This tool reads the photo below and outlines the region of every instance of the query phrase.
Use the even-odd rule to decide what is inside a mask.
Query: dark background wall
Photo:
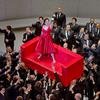
[[[100,0],[0,0],[0,20],[16,19],[20,18],[37,17],[42,15],[45,16],[50,16],[56,11],[58,7],[61,7],[62,8],[64,13],[69,17],[73,16],[82,17],[87,17],[85,18],[91,17],[100,18]]]

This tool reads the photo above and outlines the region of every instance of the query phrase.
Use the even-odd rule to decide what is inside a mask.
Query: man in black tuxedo
[[[63,13],[62,12],[61,8],[58,8],[58,11],[54,13],[52,17],[54,18],[54,22],[57,22],[58,26],[59,26],[64,28],[66,24],[66,15]]]
[[[86,30],[87,30],[89,34],[91,39],[95,36],[95,32],[96,26],[95,19],[91,18],[90,17],[90,22],[86,24]]]
[[[76,34],[74,36],[76,40],[76,46],[75,44],[76,48],[80,49],[81,43],[81,41],[85,33],[85,31],[84,27],[80,27],[79,32]]]
[[[43,18],[41,15],[39,18],[39,22],[38,20],[35,24],[32,24],[33,30],[35,27],[35,35],[38,36],[41,34],[41,31],[43,23],[44,23]]]
[[[83,56],[86,56],[87,58],[89,50],[93,42],[92,41],[89,37],[89,34],[87,33],[85,34],[84,35],[82,40],[81,38],[81,46],[82,50],[83,54],[82,52]]]
[[[55,22],[53,26],[53,31],[52,29],[54,43],[58,44],[59,45],[61,41],[62,37],[61,39],[62,31],[61,33],[62,30],[60,26],[58,26],[56,22]]]
[[[72,30],[71,31],[71,27],[68,23],[66,26],[65,32],[64,30],[63,42],[66,42],[68,44],[68,48],[71,49],[72,49],[72,46],[75,42],[74,34]]]
[[[76,17],[72,17],[72,22],[68,24],[72,25],[71,26],[71,28],[74,33],[78,33],[79,31],[79,25],[77,23],[77,18]]]
[[[98,24],[96,26],[95,37],[96,43],[100,38],[100,24]]]
[[[23,43],[25,43],[35,37],[35,33],[32,32],[29,26],[28,28],[27,26],[26,31],[23,35],[23,41],[22,39]]]
[[[6,29],[2,29],[4,30],[0,29],[0,33],[1,32],[5,34],[4,41],[6,47],[9,46],[13,49],[11,50],[14,50],[14,42],[16,38],[15,39],[15,35],[13,31],[12,32],[12,27],[10,26],[6,26]]]
[[[84,34],[83,40],[82,38],[81,41],[83,48],[90,48],[92,44],[92,42],[89,38],[89,34],[85,33],[87,34]]]

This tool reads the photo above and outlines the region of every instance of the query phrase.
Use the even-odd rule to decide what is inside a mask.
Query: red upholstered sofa
[[[55,59],[56,57],[56,62],[55,67],[56,71],[58,74],[60,79],[64,86],[68,86],[73,79],[75,79],[80,78],[83,72],[83,57],[69,50],[55,44],[54,45],[54,46],[56,50]],[[39,37],[37,37],[28,42],[24,44],[20,47],[21,51],[21,59],[26,65],[28,67],[34,70],[35,69],[40,73],[42,74],[46,72],[44,71],[47,71],[50,78],[53,79],[55,78],[52,68],[52,60],[50,56],[43,57],[39,60],[36,60],[36,59],[38,55],[35,51],[35,48],[38,41]]]

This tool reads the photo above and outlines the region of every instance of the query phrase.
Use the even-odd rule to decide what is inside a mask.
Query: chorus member
[[[41,15],[38,19],[38,21],[34,24],[32,24],[33,29],[35,29],[35,34],[36,36],[40,36],[43,23],[43,17]]]
[[[86,28],[91,38],[93,38],[95,36],[95,32],[96,26],[95,19],[94,18],[90,18],[90,23],[89,21],[86,25]]]
[[[27,43],[26,42],[31,40],[31,39],[35,37],[35,34],[32,32],[30,27],[28,27],[27,26],[26,31],[23,35],[23,41],[22,39],[23,43]]]
[[[0,87],[0,100],[5,100],[5,89],[1,84]]]
[[[66,15],[63,13],[61,8],[58,8],[58,11],[54,13],[52,17],[54,18],[54,22],[57,22],[58,26],[63,27],[64,28],[66,24]]]
[[[72,46],[74,42],[74,35],[72,29],[71,31],[71,26],[68,24],[67,23],[66,28],[64,32],[63,42],[68,44],[68,48],[71,49],[72,49]]]
[[[79,31],[79,25],[77,23],[77,18],[76,17],[72,17],[72,20],[70,24],[71,25],[71,29],[72,29],[74,33],[78,33]]]
[[[0,29],[0,32],[4,33],[4,42],[6,47],[9,46],[13,49],[11,50],[14,50],[14,42],[16,38],[11,26],[6,26],[6,29]]]
[[[58,44],[59,46],[60,44],[60,42],[62,38],[61,39],[62,31],[62,30],[60,26],[58,26],[56,22],[55,22],[53,26],[53,29],[52,30],[54,43]]]
[[[96,24],[96,28],[95,35],[95,41],[97,42],[100,38],[100,24]]]

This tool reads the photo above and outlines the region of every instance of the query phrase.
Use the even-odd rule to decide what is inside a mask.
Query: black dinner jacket
[[[34,24],[32,24],[32,27],[35,28],[35,35],[38,36],[42,33],[41,32],[42,26],[40,22],[39,21]]]
[[[58,17],[56,16],[60,13],[59,12],[55,12],[55,14],[54,21],[57,22],[58,26],[65,27],[66,23],[66,15],[61,12],[60,16]]]
[[[6,39],[8,39],[8,42],[7,43],[10,44],[14,43],[15,38],[16,39],[15,35],[12,31],[9,33],[5,30],[0,29],[0,33],[1,32],[5,34],[4,41],[6,43]]]

